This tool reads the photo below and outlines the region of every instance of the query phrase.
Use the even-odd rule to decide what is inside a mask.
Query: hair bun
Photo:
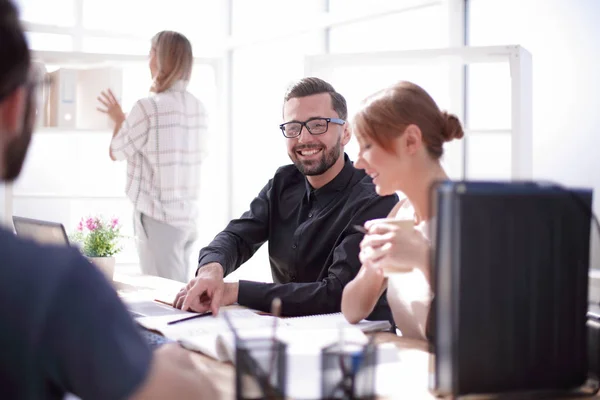
[[[444,137],[444,141],[450,141],[454,139],[459,139],[463,137],[464,133],[462,125],[457,116],[446,111],[442,111],[443,124],[442,135]]]

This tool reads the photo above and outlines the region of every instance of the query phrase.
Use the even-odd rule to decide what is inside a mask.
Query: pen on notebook
[[[203,317],[210,315],[212,315],[212,312],[209,311],[209,312],[198,314],[180,319],[171,321],[167,323],[167,325],[171,325],[182,322],[198,318]]]
[[[358,225],[353,225],[353,228],[359,232],[364,233],[362,234],[367,234],[368,232],[368,231],[364,226]]]

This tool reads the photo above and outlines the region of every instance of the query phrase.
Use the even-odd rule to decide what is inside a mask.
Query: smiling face
[[[390,195],[401,189],[401,183],[402,177],[406,174],[403,172],[407,169],[406,162],[406,157],[399,154],[395,151],[391,152],[385,149],[369,138],[358,134],[356,135],[359,146],[359,152],[358,157],[355,163],[355,167],[359,169],[364,169],[367,174],[372,178],[376,188],[376,192],[380,195]],[[401,138],[396,139],[400,142]]]
[[[340,125],[329,122],[327,132],[319,135],[311,135],[304,126],[299,136],[295,138],[286,138],[289,157],[303,175],[310,177],[318,177],[323,176],[326,182],[334,178],[344,165],[343,149],[350,139],[348,124]],[[291,98],[285,103],[283,112],[284,122],[289,122],[293,121],[304,122],[312,118],[339,118],[338,114],[333,110],[330,93],[322,93],[303,97]]]

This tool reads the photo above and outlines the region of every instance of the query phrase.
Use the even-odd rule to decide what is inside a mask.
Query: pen
[[[158,299],[154,299],[154,301],[159,303],[173,307],[173,303],[168,302],[163,300]]]
[[[362,234],[367,234],[368,232],[369,231],[362,226],[360,225],[353,225],[353,228],[359,232],[364,233]]]
[[[180,319],[171,321],[166,324],[169,325],[170,325],[186,321],[197,318],[204,317],[209,315],[213,315],[211,311],[200,314],[198,314]]]

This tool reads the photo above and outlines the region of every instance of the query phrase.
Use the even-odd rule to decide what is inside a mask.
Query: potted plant
[[[101,216],[94,217],[82,218],[79,222],[75,232],[71,236],[71,240],[78,243],[83,254],[105,274],[111,282],[113,278],[115,265],[115,256],[122,248],[119,243],[121,236],[120,231],[121,227],[118,218],[106,219]]]

